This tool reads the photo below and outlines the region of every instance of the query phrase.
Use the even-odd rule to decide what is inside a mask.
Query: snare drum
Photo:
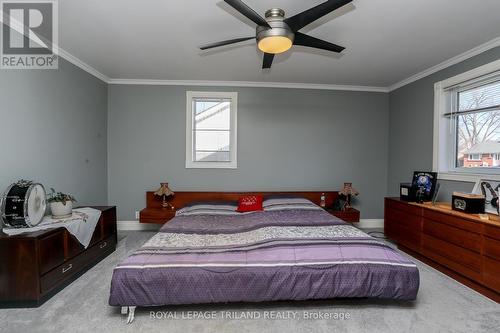
[[[0,214],[5,225],[19,228],[36,226],[41,222],[45,214],[46,208],[46,193],[43,185],[29,181],[21,180],[9,186],[5,192],[1,202],[1,210]]]

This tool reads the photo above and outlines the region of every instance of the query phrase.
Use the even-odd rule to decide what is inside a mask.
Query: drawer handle
[[[102,249],[106,247],[107,246],[107,242],[104,242],[99,245],[100,249]]]
[[[63,266],[62,271],[63,274],[67,272],[72,269],[73,265],[72,267],[72,264],[69,264],[65,269]]]

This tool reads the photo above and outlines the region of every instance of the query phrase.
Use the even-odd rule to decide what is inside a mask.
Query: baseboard
[[[384,226],[384,219],[360,219],[360,222],[354,224],[358,227],[361,228],[383,228]]]
[[[159,229],[162,225],[158,224],[140,223],[138,222],[140,221],[117,221],[117,229],[120,231],[152,231],[159,230]]]
[[[117,221],[117,229],[120,231],[154,231],[159,229],[162,225],[156,224],[139,223],[138,221]],[[359,223],[355,223],[356,226],[360,228],[384,228],[384,219],[361,219]]]

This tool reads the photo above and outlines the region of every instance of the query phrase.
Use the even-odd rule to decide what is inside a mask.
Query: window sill
[[[235,162],[198,162],[186,161],[186,169],[237,169],[237,163]]]
[[[500,174],[474,173],[445,172],[441,172],[437,174],[439,180],[446,180],[466,182],[476,183],[480,179],[495,180],[500,181]]]

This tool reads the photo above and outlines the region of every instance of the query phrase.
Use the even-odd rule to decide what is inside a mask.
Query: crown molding
[[[496,38],[463,53],[449,59],[425,70],[419,73],[413,75],[403,80],[388,87],[387,90],[390,92],[423,78],[456,64],[480,54],[493,48],[500,46],[500,37]]]
[[[104,82],[108,84],[123,85],[155,85],[178,86],[210,86],[270,88],[303,89],[323,90],[354,91],[388,93],[451,66],[473,57],[493,48],[500,46],[500,36],[492,40],[454,57],[387,87],[326,84],[302,83],[270,82],[242,81],[214,81],[192,80],[172,80],[128,79],[110,78],[93,67],[56,45],[54,46],[57,55]],[[0,15],[0,22],[4,21]]]
[[[109,83],[110,79],[109,77],[102,73],[97,70],[93,67],[76,57],[58,46],[57,45],[57,49],[56,54],[60,57],[66,60],[76,66],[106,83]]]
[[[158,80],[122,79],[110,79],[108,83],[110,84],[123,85],[155,85],[178,86],[206,86],[229,87],[243,87],[266,88],[304,89],[325,90],[357,91],[372,92],[382,92],[387,93],[388,91],[387,87],[364,86],[342,85],[319,84],[305,83],[266,82],[246,81],[214,81],[192,80]]]

